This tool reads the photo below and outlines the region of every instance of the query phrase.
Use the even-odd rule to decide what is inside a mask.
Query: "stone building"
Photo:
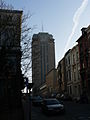
[[[53,69],[47,73],[46,78],[46,82],[40,86],[40,95],[44,97],[50,97],[55,94],[58,93],[59,85],[57,79],[57,69]]]
[[[66,83],[65,70],[65,59],[64,58],[62,59],[58,62],[57,71],[57,78],[59,89],[58,90],[60,94],[64,93],[66,91],[67,87],[66,88]]]
[[[34,83],[33,90],[33,94],[39,94],[40,88],[40,86],[44,84],[46,81],[46,75],[51,69],[55,68],[55,47],[54,40],[52,35],[47,33],[41,32],[42,33],[35,34],[33,35],[32,40],[32,82]]]
[[[88,96],[90,100],[90,24],[87,28],[83,28],[81,29],[82,33],[82,34],[78,40],[77,40],[79,48],[80,62],[80,73],[81,77],[82,89],[82,93],[86,93]]]
[[[80,65],[79,56],[79,52],[78,45],[75,46],[71,49],[70,49],[66,52],[64,57],[62,57],[64,58],[60,60],[58,64],[57,71],[58,71],[57,76],[59,87],[59,93],[62,94],[63,94],[63,93],[68,95],[74,99],[76,99],[80,98],[81,92],[81,85],[80,70]]]
[[[66,84],[67,87],[66,88],[67,93],[72,97],[73,93],[72,91],[73,89],[73,82],[71,78],[71,49],[69,49],[66,53],[64,57],[65,57],[65,76],[66,80],[65,78]]]
[[[81,84],[80,71],[80,67],[79,54],[79,50],[78,45],[75,45],[71,50],[71,78],[73,83],[72,86],[72,94],[74,99],[76,99],[80,98],[81,92]]]
[[[0,9],[0,104],[1,110],[2,110],[7,107],[8,108],[15,108],[20,107],[21,103],[21,90],[23,87],[23,78],[21,70],[21,48],[20,44],[21,36],[21,27],[22,11],[12,10],[5,10]]]
[[[53,69],[47,73],[46,78],[47,92],[47,96],[50,96],[56,93],[57,93],[57,87],[56,89],[57,85],[57,70],[55,69]]]

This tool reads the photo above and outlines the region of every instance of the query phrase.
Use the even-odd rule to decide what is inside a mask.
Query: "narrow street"
[[[43,114],[40,107],[36,107],[32,106],[32,120],[90,120],[90,104],[82,104],[71,102],[65,102],[64,105],[65,103],[66,113],[63,115],[52,115],[48,116]]]

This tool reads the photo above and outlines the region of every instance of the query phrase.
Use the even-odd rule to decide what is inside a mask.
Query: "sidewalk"
[[[24,120],[31,120],[31,107],[30,100],[29,96],[26,96],[25,99],[22,99],[23,108],[24,114]]]
[[[14,108],[10,110],[7,105],[3,106],[0,111],[0,120],[31,120],[31,109],[29,96],[26,96],[25,99],[22,99],[22,107],[16,108]]]
[[[8,110],[0,113],[0,120],[24,120],[23,117],[23,112],[21,108],[18,109]]]

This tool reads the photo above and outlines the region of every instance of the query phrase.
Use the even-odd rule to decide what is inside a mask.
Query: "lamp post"
[[[32,105],[31,104],[31,88],[33,87],[33,83],[28,83],[27,89],[29,90],[29,95],[28,93],[29,97],[29,120],[33,119],[31,117],[31,109]]]
[[[31,106],[32,108],[31,103],[31,88],[33,87],[33,83],[29,83],[29,81],[27,77],[25,77],[25,82],[26,92],[26,96],[27,108],[27,118],[26,116],[27,120],[31,120]]]

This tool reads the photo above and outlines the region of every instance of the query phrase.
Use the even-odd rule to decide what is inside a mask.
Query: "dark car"
[[[36,97],[33,97],[32,102],[34,106],[40,106],[43,100],[42,97],[38,96],[34,96]]]
[[[43,112],[48,114],[57,113],[64,113],[65,112],[65,108],[63,104],[61,102],[54,98],[50,98],[48,99],[44,99],[41,106]]]

